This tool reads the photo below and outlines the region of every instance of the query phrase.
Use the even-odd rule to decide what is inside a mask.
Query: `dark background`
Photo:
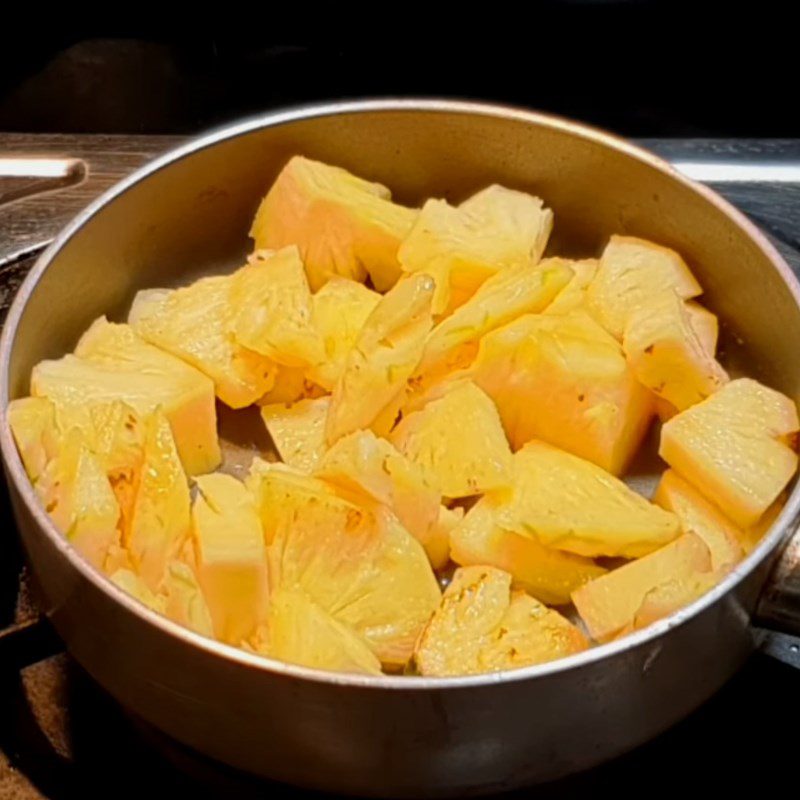
[[[346,13],[346,5],[326,7],[254,4],[238,9],[226,4],[190,7],[178,23],[162,21],[167,9],[137,5],[117,8],[132,18],[123,23],[75,22],[73,9],[62,20],[31,3],[31,23],[0,23],[0,131],[191,133],[242,115],[317,99],[391,95],[454,96],[502,101],[576,117],[630,136],[800,137],[800,115],[797,111],[797,30],[790,4],[693,2],[640,0],[553,0],[510,5],[373,5]]]

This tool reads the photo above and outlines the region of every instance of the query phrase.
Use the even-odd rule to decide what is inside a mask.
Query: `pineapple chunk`
[[[620,341],[631,315],[652,298],[661,294],[666,290],[673,290],[683,299],[688,299],[701,295],[702,289],[681,257],[672,250],[635,237],[612,236],[601,257],[596,276],[588,287],[586,298],[588,307],[607,331]]]
[[[525,533],[518,534],[504,529],[497,524],[497,509],[502,503],[498,497],[486,496],[470,509],[460,524],[453,528],[450,535],[451,559],[461,566],[490,565],[508,572],[512,575],[515,583],[542,602],[557,605],[569,603],[571,592],[587,582],[605,573],[604,569],[589,559],[546,547],[535,538]]]
[[[219,465],[221,458],[217,434],[213,383],[199,371],[177,358],[145,342],[129,326],[109,323],[101,317],[88,329],[79,342],[74,355],[67,355],[56,361],[42,361],[34,367],[31,379],[32,395],[51,398],[60,413],[64,408],[71,416],[86,414],[93,405],[121,400],[143,417],[160,405],[169,422],[186,472],[193,475],[211,471]],[[90,425],[88,419],[82,427]]]
[[[269,610],[267,644],[258,649],[266,655],[288,662],[318,669],[376,675],[381,675],[381,666],[366,640],[360,635],[326,611],[301,589],[282,588],[273,594]]]
[[[487,188],[455,208],[442,200],[427,200],[397,254],[405,272],[427,272],[436,279],[436,293],[433,303],[434,314],[446,315],[469,299],[485,281],[502,268],[538,262],[552,230],[553,216],[539,198],[496,185]]]
[[[438,520],[441,496],[438,490],[427,482],[420,468],[403,456],[386,440],[377,438],[371,431],[357,431],[338,440],[324,455],[316,472],[317,476],[342,489],[360,500],[373,501],[384,505],[392,510],[407,530],[424,545],[430,527]]]
[[[682,299],[671,290],[642,302],[629,316],[623,339],[623,348],[629,365],[640,382],[680,411],[701,401],[712,394],[728,381],[727,373],[707,349],[697,334],[690,315]]]
[[[401,241],[411,228],[417,212],[389,201],[392,195],[384,186],[364,180],[344,170],[296,155],[287,163],[259,207],[250,232],[257,248],[280,248],[295,243],[299,248],[312,289],[317,290],[330,278],[337,275],[363,282],[368,271],[377,290],[386,292],[401,276],[397,253]]]
[[[444,569],[450,559],[450,538],[452,533],[460,524],[464,517],[464,509],[460,507],[450,508],[441,504],[437,520],[428,529],[424,536],[420,540],[427,554],[432,567],[436,570]]]
[[[760,542],[763,537],[770,531],[775,521],[782,510],[786,500],[786,492],[782,492],[778,498],[764,513],[756,524],[749,528],[741,532],[741,543],[744,550],[745,554],[749,554]]]
[[[649,392],[637,382],[626,363],[619,344],[585,313],[575,312],[564,316],[526,315],[483,338],[477,358],[469,371],[475,381],[495,402],[513,449],[518,449],[533,438],[540,438],[589,460],[617,475],[622,473],[642,442],[652,418],[652,400]]]
[[[175,557],[190,533],[190,497],[186,475],[181,464],[169,424],[164,415],[158,410],[145,419],[144,457],[130,515],[130,525],[123,533],[123,542],[139,575],[152,590],[157,590],[164,576],[168,563]]]
[[[199,581],[213,621],[213,631],[218,639],[233,644],[238,644],[252,635],[265,618],[268,598],[266,555],[262,530],[254,499],[242,483],[229,475],[213,474],[197,478],[198,493],[192,509],[192,527]]]
[[[560,614],[520,591],[511,592],[511,575],[489,566],[473,566],[456,570],[451,583],[443,595],[441,603],[423,632],[415,648],[414,661],[420,673],[426,676],[443,676],[465,675],[514,669],[558,659],[588,649],[588,640],[580,631]]]
[[[327,441],[330,445],[345,434],[371,426],[385,409],[402,396],[405,383],[416,368],[421,357],[426,337],[432,326],[431,307],[434,285],[428,275],[416,275],[401,281],[381,299],[367,319],[347,357],[345,367],[334,388],[326,428]]]
[[[323,389],[308,378],[306,367],[289,367],[281,366],[277,368],[275,385],[261,397],[257,401],[257,405],[264,406],[275,404],[292,404],[304,399],[316,399],[327,394]]]
[[[685,301],[685,307],[692,329],[702,345],[706,353],[712,356],[716,354],[719,332],[719,323],[716,315],[695,301]]]
[[[137,292],[127,321],[136,333],[146,341],[191,364],[214,382],[216,395],[231,408],[241,408],[251,404],[272,387],[275,381],[275,365],[270,359],[237,343],[232,336],[234,310],[230,300],[232,277],[220,275],[201,279],[188,286],[174,290],[158,289]]]
[[[477,351],[477,342],[483,335],[511,321],[522,314],[540,312],[570,280],[572,273],[568,267],[561,265],[546,267],[523,264],[499,271],[485,282],[472,297],[436,326],[428,337],[422,359],[417,372],[421,374],[435,370],[447,372],[453,367],[451,363],[455,355],[456,365],[460,366],[458,355],[462,348],[472,345]]]
[[[331,391],[344,370],[349,351],[353,347],[364,324],[381,299],[381,295],[358,282],[334,276],[312,296],[313,321],[322,338],[325,351],[324,361],[308,368],[307,377],[326,389]]]
[[[179,624],[209,638],[214,638],[214,628],[210,611],[194,570],[188,565],[175,559],[168,564],[164,580],[161,587],[161,593],[164,598],[164,609],[162,613]]]
[[[742,543],[745,534],[729,521],[720,510],[708,501],[696,490],[673,470],[667,470],[663,475],[652,501],[675,514],[681,522],[681,528],[684,533],[694,533],[702,539],[709,549],[711,557],[711,566],[714,571],[735,565],[744,555]]]
[[[109,580],[138,601],[152,610],[164,615],[166,614],[167,599],[164,595],[155,593],[133,570],[121,568],[111,572]]]
[[[440,487],[443,495],[449,498],[468,497],[508,485],[511,479],[511,454],[497,410],[489,397],[471,382],[464,382],[440,398],[432,401],[419,411],[410,414],[403,419],[391,434],[390,439],[397,449],[417,465],[429,483]]]
[[[46,397],[26,397],[10,401],[7,412],[7,419],[26,472],[32,483],[37,481],[49,462],[56,456],[58,449],[59,432],[57,427],[55,407]]]
[[[599,642],[607,641],[634,623],[637,614],[650,593],[666,584],[688,584],[693,587],[699,573],[708,573],[711,567],[711,555],[703,540],[694,534],[684,534],[668,545],[640,559],[625,565],[586,584],[572,593],[572,600],[593,639]],[[669,592],[674,596],[684,596],[685,592],[677,590],[674,585]]]
[[[56,526],[83,557],[98,569],[102,569],[110,548],[119,543],[118,523],[120,518],[120,508],[100,459],[84,445],[82,433],[76,428],[72,428],[58,439],[57,451],[40,475],[35,488],[46,510]]]
[[[722,570],[695,574],[685,579],[670,580],[655,587],[646,594],[634,617],[632,630],[640,630],[662,619],[691,604],[714,586],[724,575],[726,571]]]
[[[797,469],[797,453],[785,442],[799,428],[796,405],[789,398],[748,378],[733,380],[706,400],[684,411],[664,424],[661,435],[660,454],[668,464],[718,507],[740,528],[753,526],[782,491]]]
[[[365,638],[376,655],[384,665],[401,666],[409,659],[416,639],[439,601],[439,588],[422,547],[386,508],[364,509],[338,496],[324,481],[294,472],[286,467],[255,460],[247,484],[255,496],[268,548],[270,586],[273,592],[286,588],[301,588],[324,610]]]
[[[543,268],[561,265],[569,267],[573,273],[573,277],[548,306],[542,313],[562,315],[576,310],[585,308],[586,291],[595,276],[598,266],[598,259],[571,260],[560,258],[548,258],[540,262],[539,266]]]
[[[496,510],[498,523],[505,529],[534,536],[544,545],[585,556],[614,556],[635,558],[648,554],[676,538],[681,531],[677,516],[650,503],[619,480],[590,462],[541,442],[532,441],[514,455],[514,475],[513,492]]]
[[[289,367],[304,367],[320,363],[324,357],[323,342],[313,323],[311,295],[305,270],[296,246],[290,246],[276,252],[258,251],[249,258],[248,264],[236,272],[232,279],[230,301],[235,311],[233,334],[239,344]]]
[[[260,413],[269,433],[282,460],[287,464],[304,472],[312,473],[318,466],[326,450],[325,427],[330,405],[330,396],[314,399],[305,399],[288,406],[282,403],[262,407]]]

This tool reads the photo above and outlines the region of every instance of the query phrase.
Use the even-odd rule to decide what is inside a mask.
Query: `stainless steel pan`
[[[633,748],[684,717],[720,687],[760,642],[752,621],[760,602],[762,620],[788,631],[799,630],[794,576],[795,550],[788,547],[772,580],[769,571],[792,532],[800,497],[795,489],[768,537],[725,581],[689,608],[626,639],[550,664],[507,673],[451,679],[379,678],[329,674],[263,659],[199,636],[151,612],[92,570],[53,527],[30,487],[3,416],[0,443],[16,516],[43,607],[76,659],[124,705],[171,736],[212,757],[269,778],[332,791],[380,796],[441,796],[485,793],[548,780],[588,767]],[[776,251],[744,217],[714,193],[682,177],[657,158],[605,133],[536,113],[472,103],[412,100],[333,104],[271,114],[226,128],[169,153],[117,185],[73,220],[32,268],[10,311],[0,346],[0,395],[3,411],[9,399],[26,394],[31,367],[41,359],[63,355],[98,314],[122,317],[137,288],[184,282],[200,273],[238,266],[247,248],[247,227],[258,201],[289,155],[300,153],[337,164],[391,186],[400,200],[414,204],[430,194],[456,199],[493,181],[538,193],[556,210],[555,252],[592,255],[612,232],[627,232],[656,240],[682,251],[706,288],[706,302],[722,316],[728,361],[800,400],[800,287]]]

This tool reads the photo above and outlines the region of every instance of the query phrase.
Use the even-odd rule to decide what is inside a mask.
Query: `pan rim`
[[[144,606],[90,565],[60,533],[42,507],[25,472],[5,418],[9,399],[9,366],[18,326],[28,301],[43,276],[64,245],[102,209],[144,179],[197,152],[260,129],[310,119],[347,114],[407,112],[440,113],[485,116],[531,124],[586,139],[622,153],[666,175],[718,208],[758,246],[778,273],[800,309],[800,284],[783,258],[758,228],[742,213],[713,190],[686,177],[658,156],[609,132],[559,116],[503,104],[466,100],[402,97],[305,104],[257,115],[214,129],[162,154],[111,187],[75,216],[41,254],[22,283],[10,307],[0,339],[0,445],[7,478],[39,528],[82,578],[147,624],[155,625],[162,633],[241,667],[314,682],[372,690],[434,691],[480,687],[531,680],[593,664],[658,641],[671,630],[686,623],[723,598],[779,548],[800,515],[800,484],[796,485],[770,531],[756,548],[710,591],[672,615],[617,641],[598,645],[584,652],[543,664],[501,672],[447,678],[379,676],[338,673],[293,664],[258,655],[198,634]]]

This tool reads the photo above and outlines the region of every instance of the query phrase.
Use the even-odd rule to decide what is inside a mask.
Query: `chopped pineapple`
[[[189,286],[173,290],[156,289],[137,292],[128,319],[129,324],[144,340],[182,359],[202,372],[213,381],[217,396],[231,408],[240,408],[251,404],[272,387],[275,381],[275,365],[272,360],[237,343],[232,336],[234,309],[230,300],[232,276],[222,275],[200,279]]]
[[[319,669],[377,675],[381,674],[380,662],[365,639],[348,626],[340,622],[317,603],[300,588],[281,588],[273,594],[270,604],[266,645],[259,648],[264,654],[285,661]]]
[[[532,441],[514,455],[514,475],[513,490],[496,511],[498,523],[505,529],[534,536],[544,545],[585,556],[614,556],[637,558],[653,551],[676,538],[680,532],[679,521],[674,514],[650,503],[619,480],[590,462],[542,442]]]
[[[687,584],[693,588],[700,573],[709,573],[711,566],[710,552],[704,541],[694,534],[684,534],[670,544],[644,557],[616,569],[588,583],[572,593],[572,600],[593,639],[599,642],[607,641],[634,622],[636,616],[649,594],[665,584]],[[670,593],[678,593],[674,586]]]
[[[424,550],[388,510],[381,507],[369,511],[340,497],[323,481],[294,472],[283,465],[271,465],[256,459],[246,484],[255,495],[268,547],[269,575],[272,592],[285,588],[301,588],[327,612],[365,638],[376,655],[385,665],[402,666],[410,657],[414,642],[438,603],[440,592]]]
[[[574,312],[566,315],[526,315],[484,337],[470,373],[475,381],[495,402],[513,449],[518,449],[533,438],[540,438],[593,462],[614,474],[621,474],[641,444],[652,418],[652,402],[650,394],[635,378],[628,367],[619,344],[584,312]]]
[[[307,377],[326,389],[332,390],[344,370],[349,351],[353,347],[364,324],[381,299],[381,295],[358,282],[335,276],[313,295],[312,302],[314,323],[322,338],[326,356],[323,362],[307,369]]]
[[[325,453],[316,471],[317,476],[349,493],[360,501],[377,502],[391,509],[409,532],[424,544],[431,526],[438,520],[441,495],[437,488],[428,483],[420,468],[406,458],[384,439],[379,439],[370,431],[357,431],[340,439]]]
[[[642,629],[690,604],[711,589],[725,575],[725,570],[697,573],[684,579],[678,578],[660,584],[648,591],[636,612],[631,626],[633,630]]]
[[[511,478],[511,454],[497,410],[488,396],[472,383],[464,382],[439,399],[432,401],[420,410],[406,416],[392,432],[390,439],[399,450],[418,466],[429,483],[440,487],[443,495],[449,498],[468,497],[508,485]]]
[[[516,584],[544,603],[562,605],[569,602],[571,592],[590,580],[604,574],[605,570],[591,560],[544,546],[534,537],[526,533],[517,534],[500,527],[497,521],[497,509],[502,503],[500,497],[483,497],[467,513],[462,522],[453,528],[450,534],[451,559],[461,566],[489,564],[510,573]]]
[[[252,636],[265,617],[268,598],[266,554],[262,529],[253,496],[242,483],[229,475],[215,474],[201,477],[196,480],[198,491],[192,510],[192,526],[199,580],[212,617],[214,634],[223,641],[236,644]]]
[[[304,399],[314,399],[324,396],[328,393],[307,377],[307,369],[303,367],[293,367],[279,366],[277,370],[275,385],[261,397],[257,401],[257,405],[262,406],[277,404],[292,404]]]
[[[149,587],[135,572],[129,569],[121,568],[110,573],[110,581],[116,585],[138,601],[152,610],[165,615],[167,601],[165,596],[154,592]]]
[[[545,267],[523,264],[501,270],[486,281],[471,298],[438,324],[428,336],[421,362],[417,372],[422,374],[436,370],[448,372],[451,368],[454,354],[457,366],[461,366],[457,357],[460,349],[478,341],[483,335],[511,321],[522,314],[541,312],[572,277],[572,272],[567,266],[557,265]]]
[[[58,438],[57,451],[41,473],[35,488],[46,510],[56,526],[73,546],[95,567],[102,568],[111,547],[119,543],[118,523],[120,518],[120,508],[100,459],[85,446],[79,429],[72,428]]]
[[[717,570],[735,565],[744,555],[742,542],[745,537],[744,533],[725,517],[723,513],[706,499],[671,468],[663,474],[653,499],[655,503],[677,515],[683,532],[697,534],[705,543],[710,550],[712,570]]]
[[[282,460],[287,464],[305,472],[311,473],[316,469],[327,448],[325,434],[325,427],[330,405],[330,396],[314,399],[306,399],[290,405],[278,404],[263,406],[260,413],[269,433]]]
[[[59,411],[66,408],[70,415],[86,414],[93,405],[121,400],[143,417],[160,405],[169,420],[184,467],[189,474],[201,474],[217,468],[221,458],[217,434],[213,383],[199,371],[177,358],[145,342],[128,326],[109,323],[101,317],[88,329],[79,342],[74,355],[67,355],[56,361],[42,361],[34,367],[31,379],[32,395],[51,398]]]
[[[450,559],[450,540],[451,534],[460,524],[464,517],[464,509],[460,507],[450,508],[441,504],[437,520],[428,529],[424,536],[420,540],[427,554],[432,567],[436,570],[444,569]]]
[[[299,248],[312,289],[317,290],[330,278],[337,275],[363,282],[368,271],[375,287],[380,291],[387,291],[401,275],[396,251],[411,227],[418,212],[390,202],[391,194],[383,185],[366,181],[341,169],[295,155],[285,166],[259,207],[250,232],[257,248],[280,248],[295,243]]]
[[[725,513],[734,523],[743,528],[753,526],[782,491],[797,469],[797,454],[785,441],[800,428],[795,403],[787,397],[748,378],[733,380],[706,400],[684,411],[664,424],[661,435],[660,455],[682,476]]]
[[[469,299],[485,281],[501,269],[511,266],[538,263],[552,229],[553,216],[539,198],[498,186],[491,186],[464,202],[458,209],[441,200],[427,200],[413,227],[399,249],[398,256],[405,272],[427,272],[436,279],[436,293],[433,304],[434,314],[446,315]]]
[[[557,314],[562,315],[586,307],[586,292],[597,271],[598,265],[597,259],[572,260],[555,257],[542,260],[538,265],[542,268],[564,265],[572,270],[573,276],[569,282],[542,312],[546,314]]]
[[[601,257],[596,275],[587,289],[586,303],[600,323],[615,337],[621,340],[631,315],[652,298],[668,290],[673,290],[683,299],[688,299],[701,295],[702,289],[681,257],[674,251],[644,240],[625,236],[612,236]]]
[[[10,401],[7,412],[7,419],[26,471],[32,483],[36,483],[50,461],[57,454],[59,434],[57,425],[55,408],[51,401],[42,397],[26,397]]]
[[[164,597],[165,604],[163,613],[174,621],[202,635],[213,638],[215,633],[211,614],[202,590],[194,571],[189,565],[175,559],[167,565],[166,573],[160,589]]]
[[[311,295],[305,270],[296,246],[290,246],[276,252],[258,251],[249,258],[248,264],[236,272],[232,279],[230,301],[234,309],[233,334],[240,345],[270,358],[280,364],[292,367],[306,367],[321,362],[325,356],[323,342],[313,323]]]
[[[623,339],[623,348],[629,365],[640,382],[680,411],[701,401],[712,394],[728,381],[727,373],[707,349],[697,334],[690,315],[683,300],[671,289],[644,301],[629,315]]]
[[[719,332],[719,323],[716,315],[695,301],[685,301],[685,307],[688,314],[689,322],[706,353],[712,356],[716,354]]]
[[[358,429],[370,427],[385,409],[401,396],[406,382],[416,368],[421,357],[426,337],[432,326],[431,307],[434,285],[430,277],[423,274],[403,279],[380,300],[366,321],[347,357],[345,367],[334,388],[326,428],[327,442],[331,444],[344,435]]]
[[[164,415],[158,410],[146,418],[143,462],[130,517],[130,527],[123,531],[123,542],[139,575],[151,589],[157,590],[165,574],[168,562],[174,558],[190,533],[190,497],[186,475],[182,467],[170,427]]]
[[[414,661],[420,673],[427,676],[454,676],[506,670],[542,663],[585,650],[589,643],[581,631],[559,614],[523,592],[511,592],[511,575],[489,566],[474,566],[458,569],[443,596],[439,607],[423,632],[415,648]]]

